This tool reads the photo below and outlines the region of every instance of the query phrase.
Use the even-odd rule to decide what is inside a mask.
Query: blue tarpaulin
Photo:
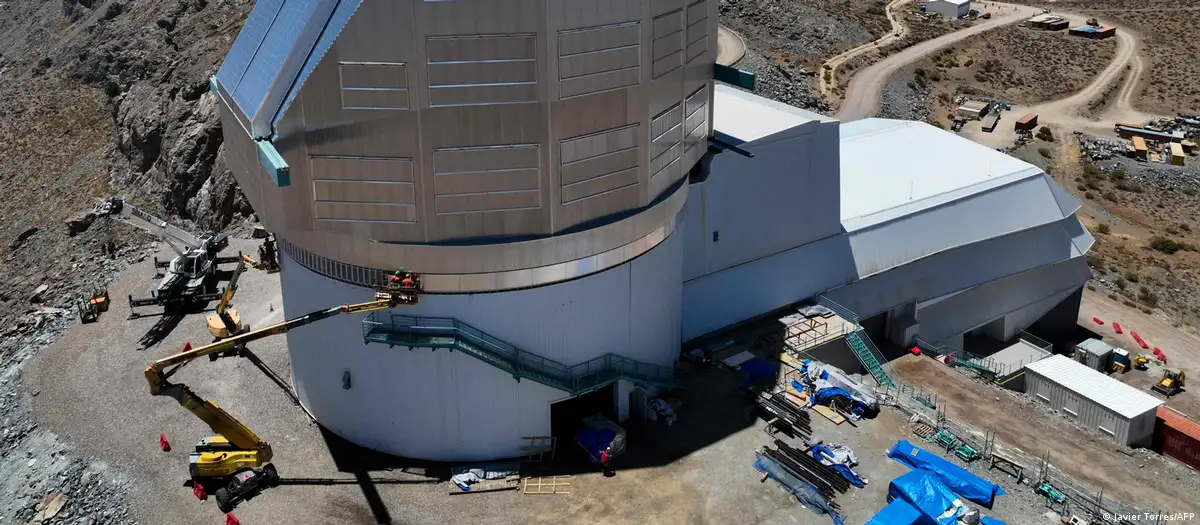
[[[743,379],[743,384],[748,387],[761,379],[768,378],[775,378],[777,374],[777,368],[771,362],[759,357],[755,357],[743,363],[739,367],[739,371]]]
[[[828,466],[834,469],[853,485],[858,488],[864,487],[865,483],[858,474],[853,471],[849,465],[838,463],[834,463]],[[832,458],[835,456],[828,447],[818,444],[812,444],[812,457],[820,463],[823,459],[822,454],[825,454],[827,458]]]
[[[991,509],[995,496],[1006,494],[1004,490],[996,484],[989,482],[954,464],[934,454],[913,445],[902,439],[888,451],[888,456],[914,469],[929,471],[954,492],[966,499]]]
[[[783,467],[770,458],[757,451],[754,466],[757,470],[766,474],[797,499],[803,505],[818,514],[827,514],[832,518],[834,525],[844,525],[842,518],[830,505],[815,487],[795,477]]]
[[[964,502],[930,472],[922,470],[915,470],[894,479],[889,486],[888,499],[893,500],[903,500],[919,511],[922,518],[916,522],[925,525],[956,525],[958,517],[966,513],[967,509]]]
[[[609,429],[592,429],[584,427],[577,430],[576,439],[579,444],[592,456],[593,460],[597,460],[600,456],[602,451],[607,448],[616,436],[616,432]]]
[[[855,414],[859,416],[869,415],[873,413],[870,407],[853,397],[850,393],[843,389],[838,387],[826,387],[818,389],[814,392],[811,400],[812,405],[818,405],[829,406],[832,400],[838,397],[842,397],[851,403],[851,411]]]
[[[916,525],[920,524],[923,516],[917,509],[902,499],[895,499],[870,519],[869,519],[865,525]]]

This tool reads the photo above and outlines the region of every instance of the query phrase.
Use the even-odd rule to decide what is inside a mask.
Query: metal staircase
[[[574,395],[586,393],[604,387],[623,378],[640,385],[667,388],[675,388],[674,367],[650,364],[611,354],[607,354],[579,364],[568,366],[520,349],[453,318],[412,317],[376,312],[362,322],[364,342],[416,348],[445,349],[458,350],[510,374],[517,380],[528,379]]]
[[[886,360],[858,322],[859,318],[855,313],[822,295],[818,299],[818,304],[831,310],[847,321],[853,324],[854,329],[845,335],[846,342],[863,366],[879,385],[885,387],[898,387],[897,382],[893,380],[888,372]]]

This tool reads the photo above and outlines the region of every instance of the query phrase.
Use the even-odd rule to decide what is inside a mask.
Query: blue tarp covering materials
[[[954,464],[934,454],[915,446],[902,439],[888,452],[888,456],[914,469],[929,471],[954,492],[966,499],[991,509],[995,496],[1006,494],[1004,490],[996,484],[989,482]]]
[[[955,525],[959,516],[968,512],[965,503],[930,472],[922,470],[915,470],[894,479],[889,486],[888,498],[903,500],[919,511],[923,517],[917,523],[925,525]]]
[[[616,432],[612,430],[606,429],[597,430],[584,427],[577,430],[576,439],[579,444],[592,456],[593,460],[600,457],[602,451],[607,448],[616,436]]]
[[[901,499],[895,499],[870,519],[869,519],[865,525],[917,525],[922,523],[923,516],[921,512],[905,501]]]
[[[820,444],[812,444],[812,455],[814,459],[833,468],[853,485],[858,488],[865,487],[865,482],[861,477],[851,469],[851,466],[837,461],[834,453],[830,448]]]
[[[756,451],[754,466],[758,471],[766,474],[773,480],[777,482],[797,499],[797,501],[818,514],[826,514],[832,517],[834,525],[844,525],[842,518],[829,504],[815,487],[795,477],[783,467],[770,458]]]
[[[833,399],[841,397],[850,403],[852,413],[860,417],[865,416],[872,415],[876,412],[870,407],[854,397],[844,389],[836,387],[826,387],[816,390],[811,399],[811,404],[818,405],[829,406]]]
[[[756,357],[747,361],[740,365],[739,371],[742,376],[744,386],[749,386],[761,379],[768,378],[775,378],[777,374],[777,368],[770,362],[760,357]]]
[[[991,517],[983,516],[980,520],[982,525],[1006,525],[1004,522],[998,519]]]

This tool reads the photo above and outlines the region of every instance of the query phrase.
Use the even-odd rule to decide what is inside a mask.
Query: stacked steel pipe
[[[832,506],[837,507],[833,500],[838,494],[847,492],[852,485],[842,475],[832,468],[822,464],[811,456],[810,448],[798,449],[781,440],[775,440],[775,450],[766,446],[763,453],[781,465],[797,478],[813,485]]]
[[[761,392],[758,398],[758,405],[760,410],[777,420],[775,425],[791,437],[806,438],[811,435],[811,420],[808,412],[788,400],[782,392],[773,393]]]

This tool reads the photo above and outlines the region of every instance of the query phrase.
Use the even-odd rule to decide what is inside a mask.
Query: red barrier
[[[915,346],[910,349],[910,350],[913,355],[920,355],[921,353],[919,347]]]
[[[193,493],[199,500],[204,501],[208,498],[204,487],[200,484],[193,481],[192,489]]]
[[[1096,317],[1093,317],[1093,322],[1099,325],[1103,325],[1106,323],[1100,319]]]
[[[226,525],[240,525],[240,521],[231,513],[227,514]]]
[[[180,353],[184,353],[190,351],[192,348],[190,342],[187,342],[183,347]]]
[[[1150,347],[1147,342],[1135,331],[1131,331],[1130,334],[1133,338],[1141,347],[1141,348],[1146,349]]]
[[[160,449],[164,452],[170,452],[171,448],[170,444],[165,435],[166,434],[160,434]]]
[[[1114,329],[1114,331],[1118,334],[1122,334],[1123,332],[1122,328],[1118,322],[1113,322],[1112,325]]]

